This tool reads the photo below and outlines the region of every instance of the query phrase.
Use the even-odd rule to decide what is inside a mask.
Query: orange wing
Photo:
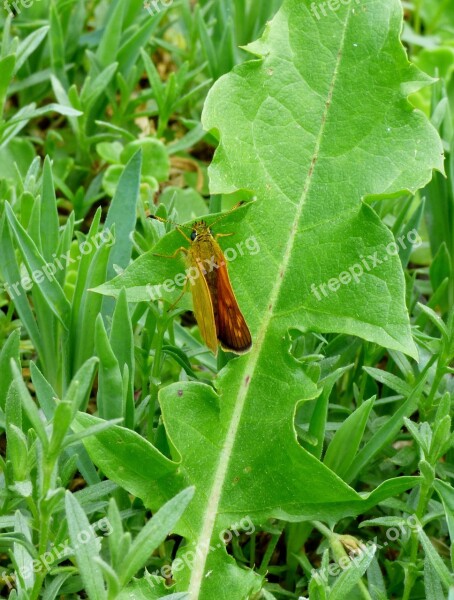
[[[194,312],[201,335],[206,344],[213,352],[216,356],[218,348],[215,321],[211,296],[207,282],[197,260],[190,263],[199,270],[199,275],[189,287],[192,293],[193,305]]]
[[[217,334],[218,339],[224,349],[233,352],[240,354],[249,350],[252,344],[252,338],[248,327],[239,307],[234,294],[229,277],[226,265],[221,263],[217,271],[217,311],[215,315]]]

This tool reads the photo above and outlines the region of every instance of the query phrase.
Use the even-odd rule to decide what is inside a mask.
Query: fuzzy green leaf
[[[150,556],[172,531],[186,509],[193,497],[194,493],[194,488],[188,488],[164,505],[153,517],[139,533],[132,544],[128,553],[124,558],[123,564],[118,574],[121,584],[124,585],[129,582],[132,578],[146,563]]]
[[[99,555],[99,543],[84,511],[73,494],[68,491],[65,500],[66,516],[71,544],[77,560],[77,564],[81,577],[90,599],[97,600],[104,600],[106,596],[101,570],[98,564],[93,559]]]

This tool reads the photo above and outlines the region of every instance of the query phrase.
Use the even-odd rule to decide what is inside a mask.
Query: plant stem
[[[273,534],[267,548],[258,572],[261,575],[265,575],[267,571],[269,563],[271,559],[277,544],[282,534],[282,528],[279,533]]]
[[[402,600],[409,600],[411,592],[417,578],[417,574],[413,567],[416,562],[418,553],[419,540],[417,531],[412,530],[411,537],[411,541],[410,558],[409,562],[410,568],[406,571],[405,576],[404,590]],[[416,513],[418,521],[422,519],[432,492],[432,486],[423,483],[420,489],[420,493]]]
[[[323,524],[317,521],[313,521],[312,524],[315,528],[327,538],[330,544],[334,559],[338,564],[343,557],[350,559],[349,553],[347,553],[341,540],[341,536],[335,533]],[[360,579],[357,584],[359,590],[364,600],[372,600],[368,590],[364,582]]]
[[[149,441],[154,442],[154,421],[155,415],[159,407],[158,394],[160,383],[160,378],[162,354],[162,348],[164,337],[167,327],[167,320],[163,314],[157,321],[157,329],[155,349],[151,375],[150,390],[150,399],[147,436]]]

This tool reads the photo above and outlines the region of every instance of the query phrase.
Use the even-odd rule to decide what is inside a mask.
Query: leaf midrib
[[[347,30],[350,21],[351,5],[348,10],[340,42],[339,48],[328,94],[309,170],[290,234],[279,275],[273,288],[266,306],[272,306],[267,311],[263,319],[250,355],[249,362],[245,364],[241,385],[223,447],[219,459],[207,505],[205,511],[206,517],[204,521],[197,545],[200,550],[197,554],[197,558],[193,566],[188,592],[191,600],[198,600],[204,576],[204,572],[222,493],[224,483],[229,466],[241,418],[248,394],[249,384],[260,358],[263,345],[270,323],[274,316],[274,308],[280,295],[283,283],[290,262],[306,199],[310,189],[326,126],[328,114],[338,77]]]

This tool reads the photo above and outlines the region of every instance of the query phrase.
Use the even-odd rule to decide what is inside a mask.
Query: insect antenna
[[[163,218],[153,214],[147,214],[148,217],[161,222],[164,223],[168,223],[173,225],[176,227],[182,228],[184,229],[191,230],[193,229],[189,226],[180,224],[175,222],[168,219]]]
[[[235,211],[246,203],[245,201],[240,201],[229,210],[221,215],[214,221],[209,225],[210,228],[217,223],[227,217],[233,212]]]
[[[187,230],[192,231],[192,226],[184,225],[175,222],[168,219],[163,218],[148,212],[147,217],[157,220],[164,223],[168,223],[173,225],[178,228],[182,228]],[[213,222],[208,225],[211,227],[228,216],[233,212],[248,202],[240,201],[228,211],[222,214]]]

